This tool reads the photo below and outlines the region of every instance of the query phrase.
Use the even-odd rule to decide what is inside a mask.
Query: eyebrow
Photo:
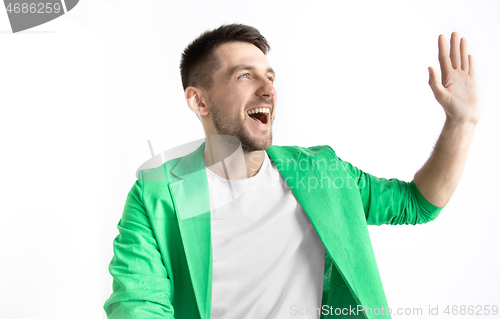
[[[230,76],[239,71],[244,70],[250,70],[252,71],[256,69],[252,66],[248,65],[237,65],[235,66],[229,70],[228,75]],[[265,71],[268,73],[270,73],[274,76],[272,77],[276,77],[276,74],[274,70],[270,67]]]

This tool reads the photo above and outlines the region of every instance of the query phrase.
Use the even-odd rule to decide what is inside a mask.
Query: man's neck
[[[264,160],[264,156],[266,156],[266,152],[262,150],[250,152],[244,152],[241,147],[241,144],[238,148],[234,147],[228,147],[220,143],[214,143],[214,140],[210,141],[207,139],[205,144],[204,155],[204,161],[206,166],[214,173],[222,178],[229,180],[234,180],[245,179],[254,176],[259,172]]]

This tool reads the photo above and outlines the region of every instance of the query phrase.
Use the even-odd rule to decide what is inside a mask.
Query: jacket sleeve
[[[397,225],[409,224],[413,225],[426,223],[435,219],[444,207],[438,207],[430,203],[420,192],[417,188],[413,180],[409,182],[402,181],[394,178],[391,179],[379,178],[364,172],[348,162],[344,161],[339,158],[339,160],[343,166],[354,179],[360,194],[367,222],[370,225],[384,225],[382,224]]]
[[[157,245],[142,198],[143,181],[139,178],[132,187],[127,197],[122,216],[117,226],[120,234],[113,240],[113,247],[114,255],[109,265],[109,271],[113,278],[112,293],[103,307],[109,319],[135,319],[174,318],[174,310],[171,304],[171,284],[166,269],[163,264]]]

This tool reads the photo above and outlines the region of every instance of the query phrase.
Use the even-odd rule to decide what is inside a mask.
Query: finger
[[[460,55],[459,48],[459,39],[458,34],[457,32],[453,32],[451,36],[450,47],[450,58],[453,69],[460,69],[461,67]]]
[[[442,33],[438,38],[438,44],[439,50],[438,57],[440,64],[442,79],[444,79],[445,75],[449,73],[449,72],[452,68],[451,62],[448,53],[447,42],[446,38]]]
[[[446,90],[443,86],[441,82],[439,80],[438,75],[432,66],[428,68],[429,74],[429,82],[428,82],[433,92],[436,99],[436,100],[441,101],[443,98],[443,94],[445,94]]]
[[[475,80],[475,76],[474,61],[472,55],[470,55],[468,56],[469,60],[469,76],[473,79]]]
[[[468,60],[467,47],[467,43],[465,38],[461,38],[460,45],[461,66],[461,69],[467,73],[468,73],[469,65]]]

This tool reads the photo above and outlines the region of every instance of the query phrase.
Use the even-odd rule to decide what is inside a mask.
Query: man
[[[277,109],[277,95],[274,87],[275,73],[265,57],[270,45],[255,28],[234,23],[204,33],[187,47],[182,56],[181,75],[188,106],[199,117],[206,134],[205,142],[195,152],[169,161],[157,168],[141,171],[129,194],[118,227],[120,233],[114,240],[114,256],[108,268],[113,277],[113,293],[103,306],[109,318],[343,318],[391,318],[370,241],[367,225],[421,224],[434,220],[449,200],[461,176],[480,109],[472,57],[468,55],[465,38],[460,41],[456,32],[451,35],[451,50],[448,56],[445,36],[439,35],[439,58],[442,75],[441,84],[434,69],[429,67],[431,89],[446,113],[446,122],[430,158],[409,183],[394,179],[377,178],[340,159],[329,146],[302,147],[273,145],[271,128]]]

